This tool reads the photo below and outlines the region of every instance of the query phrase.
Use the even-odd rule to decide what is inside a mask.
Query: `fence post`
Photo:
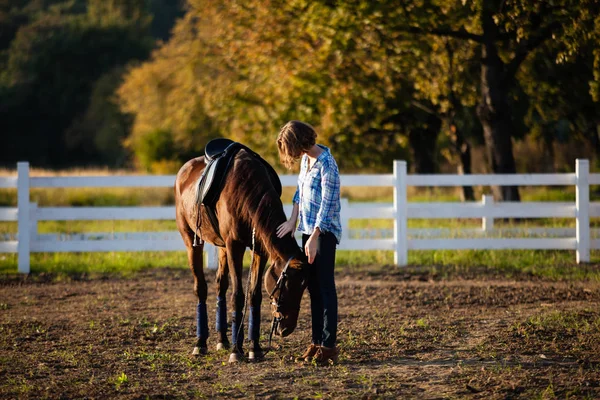
[[[408,245],[407,222],[407,165],[406,161],[395,160],[393,166],[394,184],[393,199],[395,215],[394,224],[394,242],[395,246],[394,259],[394,263],[398,266],[406,266],[408,263]]]
[[[494,217],[482,217],[482,230],[486,233],[493,231],[494,227]],[[482,202],[484,210],[485,211],[489,210],[493,207],[494,201],[493,195],[482,195]]]
[[[18,272],[26,274],[30,272],[30,224],[29,220],[30,216],[30,191],[29,166],[29,162],[17,162],[17,196],[18,218],[18,243],[17,247],[18,253]]]
[[[350,230],[349,225],[349,220],[348,216],[349,214],[348,210],[349,206],[349,202],[347,198],[342,198],[341,201],[341,213],[340,217],[341,221],[340,221],[342,229],[342,240],[345,240],[350,238],[349,231]]]
[[[586,262],[590,262],[590,238],[589,215],[589,161],[586,159],[576,159],[576,175],[577,179],[576,188],[576,238],[577,244],[576,259],[577,263]]]

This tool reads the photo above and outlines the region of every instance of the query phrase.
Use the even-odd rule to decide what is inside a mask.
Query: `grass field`
[[[600,260],[600,253],[593,252],[591,265],[578,265],[574,263],[575,256],[573,251],[539,251],[517,250],[479,251],[474,250],[446,251],[409,251],[409,267],[393,267],[393,253],[388,251],[374,251],[337,251],[336,266],[360,271],[366,268],[384,268],[411,273],[413,267],[429,269],[437,275],[447,277],[471,276],[483,271],[508,278],[512,278],[525,275],[556,280],[579,280],[600,281],[600,270],[596,267]],[[43,279],[64,280],[85,278],[90,279],[105,276],[131,277],[138,272],[154,268],[173,268],[188,271],[186,252],[111,252],[109,253],[34,253],[31,257],[31,271],[34,275],[44,275]],[[2,254],[0,258],[0,275],[8,277],[17,275],[17,256],[13,254]],[[249,264],[249,253],[245,258],[245,267]]]
[[[574,265],[574,253],[570,251],[412,251],[408,253],[410,265],[433,266],[445,266],[444,270],[464,271],[483,268],[497,270],[509,275],[522,270],[537,276],[552,277],[556,279],[598,279],[594,273]],[[114,274],[127,276],[137,271],[157,267],[187,268],[184,252],[156,252],[152,253],[134,253],[32,254],[32,272],[45,273],[64,278],[72,274],[83,275]],[[121,188],[68,188],[64,189],[31,189],[31,200],[42,206],[152,206],[173,204],[173,192],[171,188],[155,188],[148,190]],[[176,231],[175,221],[41,221],[38,225],[38,234],[54,233],[63,235],[98,232],[110,233],[121,232]],[[388,265],[393,264],[393,253],[386,251],[339,251],[337,263],[341,266]],[[521,189],[522,201],[575,201],[574,187],[554,188],[526,187]],[[481,221],[476,219],[442,219],[438,220],[409,220],[408,228],[449,228],[449,237],[458,237],[460,229],[481,227]],[[342,188],[342,196],[353,202],[392,202],[392,188]],[[409,188],[409,202],[438,201],[459,201],[459,191],[455,188]],[[523,227],[536,226],[559,227],[575,227],[574,219],[551,219],[523,220],[511,223],[496,221],[495,227]],[[126,171],[88,170],[49,171],[32,169],[31,176],[130,174]],[[393,226],[393,221],[384,219],[350,220],[350,229],[369,229],[390,230]],[[0,254],[0,274],[11,274],[16,272],[16,255]],[[0,189],[0,207],[14,207],[16,203],[16,190]],[[0,222],[0,235],[16,236],[17,223]],[[294,188],[284,188],[283,199],[291,199]],[[475,187],[476,196],[490,192],[488,187]],[[600,261],[600,253],[592,251],[592,262]],[[14,171],[0,170],[0,176],[13,175]],[[598,226],[599,220],[592,220],[592,226]]]
[[[595,269],[589,270],[584,266],[575,264],[575,251],[543,250],[498,250],[492,251],[460,250],[436,251],[409,251],[409,264],[415,266],[430,266],[443,267],[439,273],[454,276],[482,269],[495,270],[507,277],[520,273],[546,277],[558,280],[565,279],[574,280],[585,279],[600,280],[600,276]],[[136,272],[151,268],[162,267],[187,269],[187,259],[184,251],[178,252],[150,252],[70,253],[32,253],[31,258],[31,269],[34,274],[49,274],[61,280],[73,275],[90,277],[104,275],[130,276]],[[39,234],[54,233],[67,235],[71,234],[101,232],[107,233],[128,232],[176,231],[175,221],[48,221],[39,223],[38,230]],[[373,250],[371,251],[338,251],[336,264],[345,267],[357,268],[363,266],[391,266],[393,262],[393,252]],[[456,232],[465,227],[474,228],[480,226],[480,222],[476,220],[459,221],[455,220],[411,220],[408,227],[421,228],[444,227]],[[391,229],[393,225],[391,220],[353,220],[350,225],[352,229]],[[0,254],[0,274],[13,275],[17,270],[17,254]],[[16,234],[16,223],[0,223],[0,234]],[[554,226],[571,226],[571,221],[546,221]],[[591,251],[592,263],[598,263],[600,259],[600,251]],[[249,263],[249,251],[245,259],[246,267]],[[527,224],[520,221],[519,227]],[[451,233],[450,237],[458,235]]]

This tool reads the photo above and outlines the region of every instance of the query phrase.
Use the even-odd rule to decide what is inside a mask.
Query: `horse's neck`
[[[279,245],[275,245],[274,247],[278,257],[279,258],[284,261],[284,262],[297,255],[298,250],[298,246],[294,238],[287,235],[282,240],[275,242]]]
[[[277,238],[276,233],[277,227],[286,220],[284,219],[281,223],[274,225],[272,232],[263,230],[263,234],[261,238],[264,247],[272,260],[279,259],[286,261],[291,257],[296,255],[298,249],[298,245],[295,239],[288,234],[281,238]]]

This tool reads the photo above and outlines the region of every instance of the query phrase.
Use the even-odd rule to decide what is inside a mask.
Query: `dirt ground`
[[[55,282],[9,279],[0,282],[0,397],[5,398],[236,398],[465,398],[482,399],[505,398],[600,398],[600,284],[587,282],[555,282],[525,277],[511,280],[495,276],[437,278],[427,273],[409,274],[388,273],[384,267],[377,274],[338,270],[340,364],[327,367],[299,364],[292,360],[309,342],[309,298],[305,295],[298,328],[289,338],[276,340],[282,347],[258,363],[227,364],[228,352],[214,350],[214,275],[209,275],[210,354],[199,358],[191,356],[195,332],[195,306],[191,274],[184,270],[151,270],[130,279],[117,278]],[[268,334],[268,303],[264,301],[262,335]]]

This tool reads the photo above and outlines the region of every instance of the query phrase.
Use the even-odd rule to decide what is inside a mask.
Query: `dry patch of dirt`
[[[280,350],[268,353],[264,362],[227,365],[228,352],[215,352],[216,336],[213,329],[209,344],[211,353],[198,359],[191,356],[195,332],[195,305],[191,274],[180,270],[153,270],[129,279],[112,279],[58,283],[6,281],[0,284],[0,398],[212,398],[216,397],[317,398],[532,398],[600,398],[600,286],[596,283],[577,282],[571,283],[521,279],[517,281],[502,279],[417,279],[394,273],[369,276],[341,270],[338,280],[340,364],[321,368],[292,361],[310,341],[309,298],[305,296],[297,331],[282,341]],[[214,276],[209,276],[209,316],[214,327]],[[269,320],[268,303],[264,301],[262,332],[267,336]]]

